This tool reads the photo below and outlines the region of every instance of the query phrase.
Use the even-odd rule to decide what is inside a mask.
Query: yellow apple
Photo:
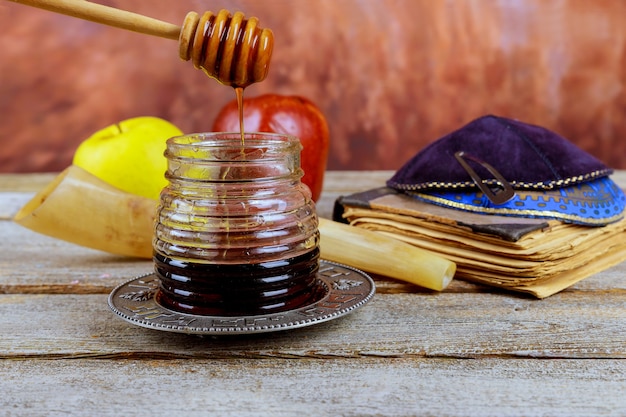
[[[179,128],[167,121],[156,117],[136,117],[109,126],[95,133],[80,144],[75,153],[73,163],[113,186],[130,193],[158,200],[160,191],[168,184],[164,174],[167,168],[167,161],[163,154],[166,148],[166,139],[183,134]]]

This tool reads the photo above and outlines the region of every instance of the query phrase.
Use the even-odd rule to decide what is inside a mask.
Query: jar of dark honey
[[[294,309],[315,301],[319,296],[317,274],[319,258],[319,240],[318,221],[310,190],[301,181],[300,155],[301,147],[299,140],[292,136],[264,133],[202,133],[175,137],[168,140],[166,152],[169,184],[161,193],[153,243],[155,272],[161,283],[155,300],[167,309],[196,315],[234,316],[266,314]]]

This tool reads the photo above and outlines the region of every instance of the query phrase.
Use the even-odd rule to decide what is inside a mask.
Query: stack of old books
[[[622,220],[600,227],[594,227],[565,223],[561,221],[468,213],[423,202],[387,187],[372,190],[340,198],[335,209],[335,220],[346,222],[354,226],[383,233],[421,248],[429,250],[455,262],[457,266],[456,277],[511,290],[526,292],[540,298],[544,298],[560,291],[589,276],[626,260],[626,220]]]
[[[457,263],[457,278],[511,290],[529,293],[539,298],[550,296],[593,274],[626,260],[626,221],[623,216],[626,199],[623,192],[608,178],[611,171],[597,161],[553,134],[538,127],[488,115],[437,141],[408,162],[383,187],[339,198],[336,203],[334,219],[351,225],[385,234],[438,254]],[[497,169],[482,161],[487,151],[489,159],[503,161]],[[556,158],[568,158],[562,165],[553,162]],[[466,150],[481,156],[470,157]]]

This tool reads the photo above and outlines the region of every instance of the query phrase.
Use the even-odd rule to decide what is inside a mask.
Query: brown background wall
[[[276,47],[268,80],[247,89],[248,97],[267,92],[304,95],[318,104],[329,119],[332,144],[329,169],[395,169],[427,143],[487,112],[515,118],[554,129],[615,168],[626,168],[626,2],[620,0],[314,0],[179,0],[103,0],[99,2],[180,24],[188,11],[230,9],[259,17],[261,24],[275,32]],[[78,143],[96,130],[126,118],[149,114],[170,120],[187,132],[209,130],[219,108],[234,97],[231,88],[223,87],[177,57],[177,42],[123,31],[0,0],[0,172],[55,171],[67,166]]]

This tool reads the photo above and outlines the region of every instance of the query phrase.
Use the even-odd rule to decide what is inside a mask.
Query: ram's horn
[[[121,255],[148,258],[152,257],[152,245],[153,227],[158,201],[124,192],[111,186],[77,166],[70,166],[20,210],[14,219],[19,224],[37,232],[87,247]],[[320,245],[322,258],[370,272],[405,281],[431,289],[441,291],[449,284],[456,270],[454,263],[432,253],[384,235],[320,218],[319,230],[321,237]]]
[[[382,234],[352,226],[324,219],[320,219],[319,229],[321,238],[320,240],[321,258],[355,267],[364,271],[378,274],[407,282],[430,289],[440,291],[446,288],[453,278],[456,271],[456,264],[436,254]]]
[[[157,201],[134,195],[120,190],[110,185],[77,166],[70,166],[56,177],[47,187],[34,196],[14,217],[15,222],[36,232],[83,246],[116,254],[149,259],[152,255],[152,246],[151,242]]]

